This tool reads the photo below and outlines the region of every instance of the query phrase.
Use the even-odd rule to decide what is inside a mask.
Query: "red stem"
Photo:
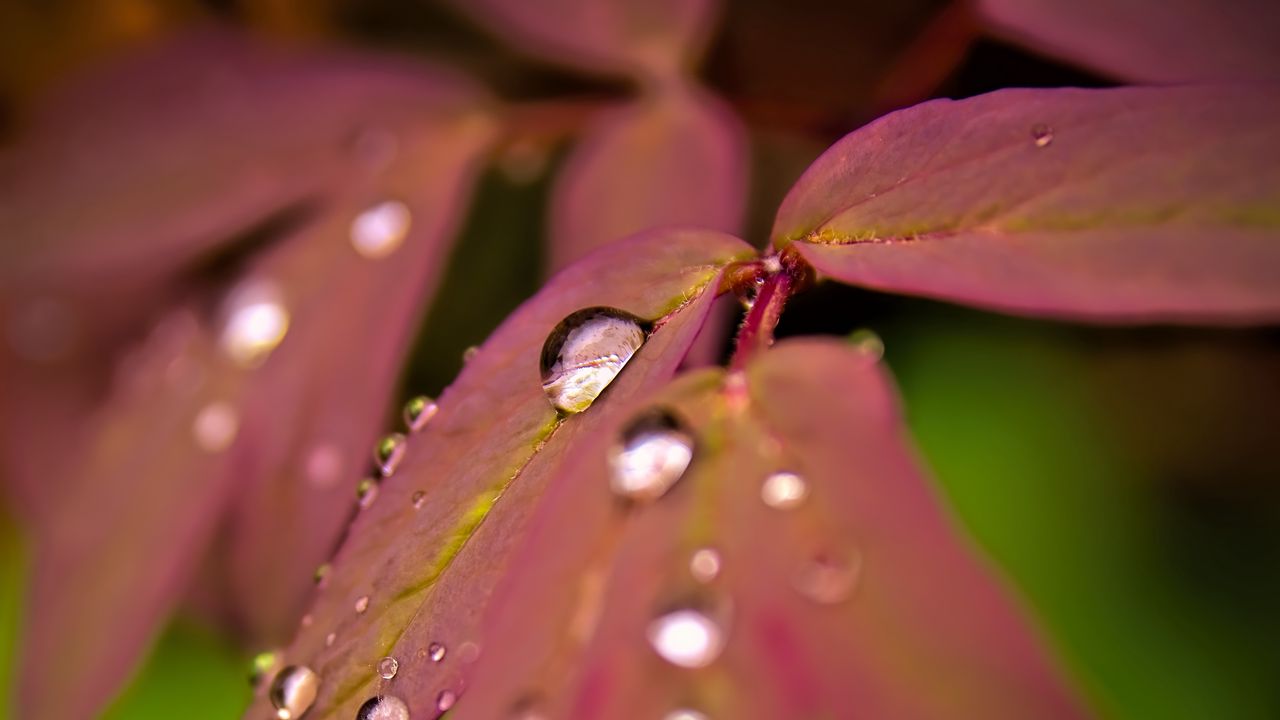
[[[784,305],[796,286],[796,279],[788,269],[784,268],[780,271],[768,275],[744,321],[739,331],[735,351],[730,363],[731,370],[742,370],[754,354],[771,346],[774,342],[773,333],[781,316]]]

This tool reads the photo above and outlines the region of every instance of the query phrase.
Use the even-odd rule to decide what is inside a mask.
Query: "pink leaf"
[[[455,710],[457,718],[521,717],[520,711],[547,717],[671,717],[681,707],[713,717],[1080,718],[1087,713],[1016,603],[943,510],[905,439],[891,382],[871,358],[835,341],[786,342],[753,362],[744,376],[713,370],[685,375],[662,392],[640,400],[632,411],[661,406],[682,419],[695,438],[693,463],[666,495],[650,503],[626,504],[612,493],[608,454],[633,413],[617,415],[579,447],[552,481],[512,567],[496,594],[472,685]]]
[[[815,162],[784,201],[774,224],[774,244],[790,245],[821,272],[843,281],[888,291],[923,295],[1016,313],[1113,322],[1196,322],[1253,323],[1280,320],[1280,216],[1280,134],[1280,94],[1274,86],[1236,86],[1157,89],[1003,91],[963,101],[935,101],[890,115],[846,137]]]
[[[1280,45],[1275,40],[1280,34],[1280,7],[1270,0],[1236,0],[1224,3],[1182,0],[980,0],[979,9],[997,34],[1042,52],[1124,79],[1139,82],[1169,83],[1207,80],[1280,79]]]

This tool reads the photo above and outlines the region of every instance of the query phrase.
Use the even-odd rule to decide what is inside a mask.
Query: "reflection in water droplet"
[[[842,602],[851,596],[856,586],[861,566],[861,555],[856,553],[821,553],[810,559],[793,578],[793,585],[798,592],[813,601],[822,604],[834,604]]]
[[[251,686],[256,686],[262,682],[262,680],[274,670],[279,662],[280,658],[279,653],[272,651],[258,653],[252,658],[250,667],[249,678]]]
[[[694,439],[673,415],[665,410],[653,410],[637,417],[623,431],[621,443],[612,448],[609,456],[611,489],[619,496],[634,501],[651,501],[661,497],[682,477],[691,462],[694,451]]]
[[[446,649],[443,644],[436,642],[431,642],[428,647],[428,656],[430,660],[437,663],[442,661],[446,654]]]
[[[1054,136],[1052,128],[1044,124],[1036,124],[1031,128],[1031,133],[1035,146],[1043,148],[1052,143]]]
[[[406,402],[403,412],[403,416],[407,427],[411,432],[420,432],[435,415],[438,411],[438,407],[432,399],[426,396],[417,396]]]
[[[380,259],[388,256],[401,246],[409,230],[411,215],[409,208],[402,202],[394,200],[388,200],[375,205],[361,213],[353,220],[350,230],[350,240],[352,245],[359,254],[369,259]]]
[[[706,714],[696,710],[686,708],[682,708],[671,711],[664,715],[663,720],[710,720]]]
[[[238,413],[230,403],[219,401],[205,406],[199,411],[194,420],[192,430],[195,441],[202,450],[212,453],[219,452],[229,447],[237,435],[239,424]]]
[[[644,323],[633,315],[612,308],[596,307],[578,311],[565,318],[548,336],[541,353],[541,371],[544,390],[554,407],[565,413],[577,413],[586,410],[620,372],[646,339]]]
[[[436,706],[439,711],[448,711],[456,702],[457,696],[453,691],[447,690],[443,690],[438,694]]]
[[[407,443],[404,435],[397,433],[392,433],[379,440],[374,449],[374,459],[381,473],[385,477],[392,475],[404,458],[407,448]]]
[[[354,607],[355,613],[364,613],[368,608],[370,600],[369,596],[360,596],[355,602]]]
[[[309,709],[315,700],[320,682],[319,676],[309,668],[302,666],[289,666],[282,669],[274,679],[268,693],[269,699],[277,711],[276,715],[279,720],[290,720],[298,718]]]
[[[719,552],[710,548],[702,548],[693,553],[690,560],[690,572],[697,581],[704,583],[712,582],[719,574],[721,569],[721,560]]]
[[[331,487],[339,477],[341,470],[341,453],[335,445],[325,443],[315,446],[308,452],[306,460],[306,477],[312,485],[319,488]]]
[[[419,490],[414,492],[411,497],[411,502],[414,509],[420,509],[423,505],[427,494],[423,491]]]
[[[395,677],[399,668],[399,663],[394,657],[388,656],[381,659],[377,665],[377,672],[380,677],[385,680],[390,680]]]
[[[290,316],[284,305],[281,292],[275,282],[258,279],[244,282],[230,292],[223,304],[223,314],[227,318],[219,342],[224,351],[234,362],[243,367],[254,367],[261,363],[283,340],[289,328]]]
[[[377,481],[371,478],[364,478],[358,483],[356,491],[359,508],[366,508],[370,506],[377,497],[378,489]]]
[[[661,616],[651,622],[647,630],[647,637],[654,650],[667,661],[675,665],[688,668],[699,668],[708,665],[718,657],[724,646],[725,636],[720,626],[702,612],[692,609],[680,609]]]
[[[848,342],[861,354],[874,360],[879,360],[884,354],[884,344],[881,338],[873,330],[863,328],[855,331],[849,335]]]
[[[805,480],[797,474],[783,471],[771,474],[764,482],[761,489],[762,499],[767,505],[776,509],[792,509],[802,504],[808,494],[808,486]]]
[[[356,720],[410,720],[409,708],[405,702],[397,697],[384,695],[371,698],[361,705],[357,713]]]

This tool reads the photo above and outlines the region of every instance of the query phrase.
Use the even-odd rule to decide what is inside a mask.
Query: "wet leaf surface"
[[[1280,287],[1273,279],[1280,260],[1280,143],[1273,128],[1280,122],[1280,93],[1272,86],[1236,86],[1156,89],[1078,90],[1008,90],[958,102],[935,101],[888,116],[846,137],[812,165],[783,203],[774,226],[774,245],[791,245],[821,272],[845,282],[882,290],[923,295],[1010,312],[1109,322],[1147,321],[1253,323],[1280,319]]]
[[[660,406],[687,424],[696,435],[694,459],[686,474],[665,496],[649,504],[628,505],[610,492],[609,452],[631,414],[616,415],[576,450],[553,480],[493,604],[473,682],[451,718],[522,717],[517,710],[535,710],[547,717],[664,717],[682,707],[714,717],[1083,717],[1086,712],[1016,602],[944,511],[904,436],[892,384],[873,358],[835,340],[787,341],[754,361],[742,379],[714,369],[683,376],[661,392],[634,405],[632,413]],[[653,621],[680,609],[697,611],[724,635],[721,650],[709,635],[690,631],[659,634]]]
[[[284,662],[311,666],[322,678],[317,705],[307,717],[351,717],[370,696],[386,693],[403,699],[415,713],[430,715],[441,692],[461,693],[470,669],[467,658],[493,586],[508,568],[507,559],[522,538],[521,530],[547,482],[555,477],[566,452],[628,399],[654,391],[672,375],[703,322],[716,292],[720,270],[730,261],[754,254],[742,241],[710,231],[655,231],[604,248],[555,276],[545,289],[514,313],[468,361],[458,379],[439,399],[439,412],[423,431],[410,437],[404,462],[378,489],[376,498],[357,518],[314,602],[309,621],[284,654]],[[609,306],[654,323],[655,330],[610,387],[583,414],[559,418],[543,391],[539,367],[544,341],[561,320],[580,309]],[[398,668],[393,680],[380,680],[374,669],[384,655],[396,658]],[[248,717],[267,713],[267,700],[260,695]]]

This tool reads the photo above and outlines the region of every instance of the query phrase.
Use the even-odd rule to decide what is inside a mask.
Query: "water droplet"
[[[331,566],[328,562],[317,566],[313,574],[313,579],[316,584],[323,587],[326,583],[327,578],[331,570]]]
[[[251,685],[256,687],[268,675],[274,670],[280,661],[280,657],[278,653],[274,651],[260,652],[252,658],[250,666],[249,680]]]
[[[307,478],[312,485],[319,488],[331,487],[339,477],[341,470],[341,453],[337,447],[331,444],[323,444],[313,447],[307,454],[305,469]]]
[[[466,641],[459,645],[457,653],[458,660],[465,664],[470,664],[476,662],[480,656],[481,648],[476,642]]]
[[[446,649],[443,644],[436,642],[431,642],[428,647],[428,656],[432,662],[438,663],[442,661],[446,654]]]
[[[305,614],[300,620],[300,626],[304,628],[309,627],[313,622],[313,616],[310,614]]]
[[[414,492],[411,497],[411,502],[414,509],[420,509],[423,505],[427,494],[423,491],[419,490]]]
[[[364,613],[368,608],[370,600],[369,596],[361,596],[354,602],[354,609],[357,614]]]
[[[220,338],[220,344],[226,354],[237,364],[243,367],[256,367],[282,342],[289,328],[290,316],[283,303],[282,294],[275,282],[264,280],[252,280],[241,284],[231,291],[224,302],[225,325]]]
[[[358,484],[356,490],[358,504],[360,508],[366,508],[370,506],[377,497],[378,489],[378,485],[376,480],[372,478],[363,478]]]
[[[438,694],[436,705],[437,709],[441,711],[446,711],[453,707],[457,700],[457,696],[452,690],[443,690]]]
[[[671,711],[664,715],[663,720],[709,720],[709,716],[699,711],[686,708],[682,708]]]
[[[388,256],[401,246],[407,235],[410,226],[411,216],[409,208],[402,202],[395,200],[387,200],[373,206],[361,213],[353,220],[350,230],[350,242],[357,252],[364,257],[372,259],[380,259]]]
[[[710,548],[703,548],[694,552],[690,560],[690,572],[696,580],[702,583],[708,583],[712,581],[719,575],[721,568],[721,558],[719,552]]]
[[[420,432],[438,412],[438,405],[428,396],[417,396],[406,402],[403,412],[403,416],[407,427],[412,432]]]
[[[404,458],[407,448],[407,443],[404,435],[397,433],[392,433],[379,440],[374,449],[374,459],[381,473],[385,477],[392,475]]]
[[[808,494],[808,486],[805,480],[795,473],[782,471],[771,474],[764,482],[761,489],[762,500],[770,507],[781,510],[792,509],[802,504]]]
[[[276,714],[279,720],[290,720],[298,718],[309,709],[315,700],[320,682],[319,676],[309,668],[302,666],[289,666],[282,669],[274,679],[268,693],[270,701],[277,710]]]
[[[192,430],[197,445],[206,452],[215,453],[222,451],[229,447],[236,437],[239,426],[238,413],[230,403],[219,401],[205,406],[199,411],[194,420]]]
[[[878,361],[884,354],[884,344],[882,340],[874,331],[865,328],[856,330],[848,336],[848,342],[860,353],[865,356]]]
[[[370,698],[358,710],[356,720],[409,720],[410,716],[409,708],[405,702],[397,697],[384,695]]]
[[[842,602],[850,597],[855,589],[861,566],[861,555],[856,553],[820,553],[809,560],[793,578],[793,585],[798,592],[813,601],[822,604],[834,604]]]
[[[611,471],[610,482],[612,490],[620,496],[635,501],[651,501],[660,498],[683,476],[693,457],[694,440],[673,415],[665,410],[654,410],[638,416],[624,430],[621,443],[612,448],[609,459]]]
[[[381,659],[378,663],[377,668],[377,672],[380,677],[385,680],[390,680],[395,677],[399,668],[399,663],[394,657],[388,656]]]
[[[1036,147],[1042,148],[1048,146],[1054,140],[1054,134],[1052,128],[1044,124],[1035,124],[1031,130],[1031,136]]]
[[[325,647],[332,647],[336,641],[337,637],[336,632],[331,632],[326,636],[324,641]]]
[[[595,307],[575,312],[562,320],[546,339],[541,356],[541,370],[544,390],[554,407],[565,413],[577,413],[586,410],[620,372],[646,339],[644,324],[639,318],[613,308]]]
[[[679,609],[661,616],[651,622],[647,630],[647,637],[654,650],[667,661],[680,667],[693,668],[705,667],[718,657],[724,646],[725,636],[719,625],[702,612],[692,609]]]
[[[468,364],[477,357],[481,349],[477,346],[473,345],[468,347],[463,351],[462,360],[464,364]]]

